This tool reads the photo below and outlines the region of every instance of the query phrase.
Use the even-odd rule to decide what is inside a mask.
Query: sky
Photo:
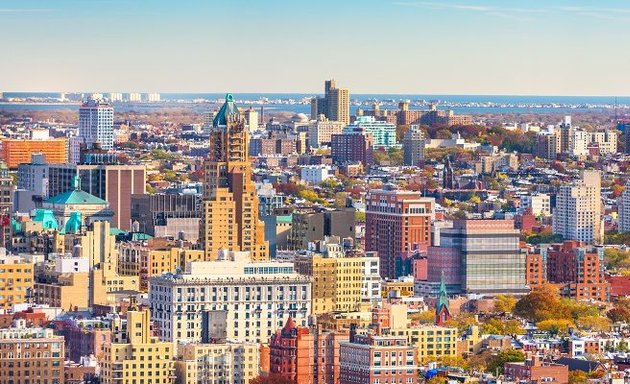
[[[324,79],[335,78],[339,87],[349,88],[351,93],[543,95],[630,95],[630,2],[626,0],[415,0],[226,0],[220,1],[198,0],[0,0],[0,91],[161,92],[289,92],[322,93]]]

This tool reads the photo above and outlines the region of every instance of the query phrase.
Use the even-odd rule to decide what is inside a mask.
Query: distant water
[[[351,113],[355,113],[358,108],[371,108],[372,101],[381,101],[381,109],[395,109],[400,100],[411,100],[411,109],[426,109],[429,103],[436,102],[440,109],[453,109],[457,114],[508,113],[569,113],[573,111],[612,111],[615,103],[615,96],[533,96],[485,95],[416,95],[394,94],[352,94]],[[187,108],[199,113],[213,109],[215,102],[221,102],[225,95],[224,93],[161,93],[162,102],[156,103],[140,103],[118,102],[114,103],[115,111],[126,112],[130,111],[149,112],[166,108]],[[310,105],[305,100],[318,94],[294,93],[242,93],[234,95],[236,100],[241,106],[258,108],[263,107],[267,111],[285,111],[295,113],[310,113]],[[78,103],[45,103],[28,102],[22,103],[0,104],[0,110],[78,110]],[[39,93],[4,92],[4,98],[38,98],[52,100],[60,97],[60,93],[47,92]],[[621,112],[630,112],[630,97],[618,97],[616,102]],[[81,98],[81,94],[67,93],[68,98],[77,100]]]

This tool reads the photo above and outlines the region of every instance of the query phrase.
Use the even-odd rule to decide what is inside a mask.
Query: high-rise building
[[[398,147],[396,139],[396,126],[395,124],[382,121],[377,121],[373,116],[358,116],[353,124],[348,125],[343,129],[342,133],[351,133],[359,130],[372,137],[372,143],[375,148],[385,148]]]
[[[452,248],[459,256],[461,268],[461,290],[466,293],[473,294],[498,294],[502,293],[517,294],[528,292],[525,283],[525,254],[519,247],[519,231],[515,229],[513,220],[455,220],[452,228],[443,228],[440,233],[440,248]]]
[[[404,165],[411,166],[419,166],[424,161],[425,143],[425,138],[424,131],[417,125],[411,125],[406,133],[405,133],[403,141]]]
[[[99,358],[101,369],[101,383],[106,384],[131,383],[135,382],[156,383],[174,383],[174,347],[172,343],[160,341],[153,336],[149,310],[138,311],[132,309],[126,313],[126,320],[118,317],[112,321],[112,342],[104,346],[104,351]]]
[[[354,240],[355,234],[355,208],[346,208],[342,209],[325,211],[305,210],[293,212],[291,230],[288,247],[295,250],[307,249],[310,243],[324,240],[328,236],[336,236],[342,239],[350,238]]]
[[[327,117],[332,120],[343,122],[345,124],[350,124],[349,97],[349,90],[344,88],[338,88],[337,89],[335,79],[325,81],[325,96],[327,103]]]
[[[11,237],[12,233],[11,224],[11,217],[13,209],[13,178],[10,176],[8,167],[5,162],[0,162],[0,246],[10,250],[11,246]]]
[[[231,252],[221,251],[218,255],[220,260],[189,263],[185,272],[157,277],[151,280],[149,298],[154,320],[159,330],[159,335],[162,340],[195,342],[224,337],[239,341],[260,342],[265,341],[291,317],[301,326],[305,326],[311,310],[311,278],[295,273],[293,263],[266,262],[253,262],[249,260],[248,252]]]
[[[252,107],[251,107],[244,112],[247,127],[250,134],[258,129],[259,122],[258,111]]]
[[[556,197],[556,206],[553,212],[553,233],[562,235],[565,240],[576,240],[591,243],[599,244],[603,239],[603,230],[601,208],[601,175],[599,171],[593,170],[581,170],[581,180],[575,182],[570,185],[564,185],[560,187]]]
[[[18,319],[11,328],[0,329],[0,349],[1,353],[0,376],[0,384],[24,384],[37,382],[55,384],[64,383],[64,337],[54,335],[53,329],[27,327],[27,319]]]
[[[204,163],[205,173],[203,206],[200,236],[208,259],[215,258],[220,249],[249,252],[253,260],[268,260],[268,247],[264,237],[264,223],[258,219],[258,202],[255,183],[251,180],[251,165],[248,155],[249,135],[245,126],[245,120],[234,103],[233,95],[228,94],[223,105],[213,121],[213,128],[210,134],[210,153]]]
[[[404,262],[415,250],[427,248],[431,243],[431,229],[434,212],[435,202],[433,198],[420,197],[420,192],[397,190],[388,185],[385,189],[370,190],[366,198],[366,226],[365,247],[366,251],[377,251],[380,259],[381,278],[393,278],[407,274],[403,267]]]
[[[630,232],[630,181],[626,183],[626,187],[624,191],[619,198],[617,203],[618,207],[618,232]]]
[[[127,100],[130,102],[139,102],[142,100],[142,96],[141,93],[137,93],[129,93],[128,96]]]
[[[79,108],[79,124],[78,126],[79,136],[84,144],[90,149],[94,143],[99,143],[103,149],[108,150],[113,149],[114,137],[113,129],[114,113],[112,105],[102,100],[90,98]]]
[[[541,132],[536,135],[535,150],[535,155],[542,158],[550,160],[555,160],[559,152],[558,141],[558,134],[553,133],[549,132]]]
[[[559,125],[558,142],[558,153],[569,153],[573,147],[573,133],[574,129],[571,122],[571,116],[565,116],[563,120]]]
[[[318,118],[318,116],[322,114],[330,120],[341,122],[345,125],[350,124],[349,90],[344,88],[337,88],[335,80],[325,80],[325,93],[324,97],[319,97],[311,99],[311,119],[314,120]]]

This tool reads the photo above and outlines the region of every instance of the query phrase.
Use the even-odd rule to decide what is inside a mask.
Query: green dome
[[[232,94],[228,93],[225,98],[225,102],[224,103],[217,114],[213,120],[213,127],[226,126],[227,124],[228,115],[240,114],[238,109],[234,103],[234,98]]]
[[[42,209],[37,209],[33,218],[33,222],[42,222],[42,229],[54,229],[52,230],[58,229],[58,225],[57,221],[54,216],[52,210]]]
[[[67,233],[78,233],[81,231],[82,225],[82,221],[81,212],[74,211],[76,212],[71,212],[70,217],[66,223],[64,228],[64,232]]]

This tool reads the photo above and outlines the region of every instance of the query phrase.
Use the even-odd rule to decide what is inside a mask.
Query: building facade
[[[60,336],[55,336],[52,329],[27,327],[25,319],[17,320],[12,328],[0,329],[0,384],[20,384],[35,383],[64,384],[64,338]]]
[[[151,280],[149,297],[154,321],[158,326],[160,339],[170,341],[202,342],[202,337],[208,334],[215,338],[225,335],[232,340],[255,342],[267,340],[275,331],[283,326],[290,315],[300,326],[305,326],[311,311],[311,278],[297,274],[292,263],[258,262],[250,262],[248,252],[221,252],[217,261],[189,263],[186,272],[156,277]]]
[[[205,173],[203,203],[200,237],[207,256],[214,258],[220,249],[249,252],[253,260],[267,260],[269,256],[267,243],[264,239],[264,224],[259,218],[255,183],[251,179],[251,165],[248,155],[249,134],[245,126],[245,120],[234,103],[233,95],[227,94],[225,102],[214,119],[209,141],[211,146],[210,153],[204,164]]]
[[[556,198],[556,206],[553,212],[553,233],[562,235],[564,240],[575,240],[597,244],[601,243],[603,239],[603,233],[601,199],[601,175],[600,171],[592,170],[581,170],[581,179],[569,185],[560,186]]]
[[[94,99],[90,98],[79,108],[79,121],[78,130],[81,141],[89,148],[95,143],[100,143],[101,147],[106,150],[113,149],[114,138],[113,127],[113,121],[114,111],[112,105],[101,100]]]
[[[365,247],[366,251],[377,251],[380,259],[381,277],[386,278],[394,278],[404,274],[402,266],[403,259],[409,256],[416,249],[426,249],[431,243],[431,229],[434,212],[435,202],[433,198],[422,198],[418,192],[391,189],[370,190],[366,198],[366,226]]]
[[[174,363],[173,358],[174,352],[172,343],[158,341],[156,337],[152,336],[152,331],[149,312],[147,310],[137,311],[127,311],[126,319],[118,319],[112,322],[112,342],[104,346],[104,352],[99,358],[101,369],[101,383],[106,384],[131,383],[165,383],[169,384],[174,382]]]

